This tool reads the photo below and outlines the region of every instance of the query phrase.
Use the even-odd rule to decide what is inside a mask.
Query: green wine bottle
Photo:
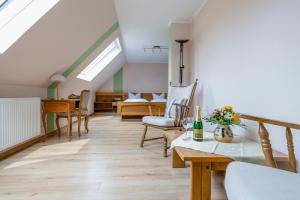
[[[196,106],[196,110],[194,124],[193,136],[193,140],[198,141],[203,141],[203,126],[201,118],[200,110],[200,106]]]

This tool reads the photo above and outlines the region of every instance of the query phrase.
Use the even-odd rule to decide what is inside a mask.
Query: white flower
[[[233,117],[231,113],[225,113],[227,114],[223,117],[226,119],[232,119],[232,117]]]

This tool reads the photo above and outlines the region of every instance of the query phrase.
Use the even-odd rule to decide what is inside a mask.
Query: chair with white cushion
[[[300,174],[269,167],[246,163],[238,162],[231,162],[227,168],[225,180],[225,187],[227,195],[228,200],[300,200]]]
[[[150,127],[165,130],[163,131],[181,129],[182,125],[181,120],[188,115],[194,94],[197,84],[197,80],[191,85],[182,87],[174,86],[169,86],[167,104],[164,117],[156,116],[147,116],[143,117],[142,121],[144,126],[144,132],[140,143],[140,147],[143,147],[145,141],[155,140],[158,139],[162,139],[163,137],[146,138],[148,127]]]

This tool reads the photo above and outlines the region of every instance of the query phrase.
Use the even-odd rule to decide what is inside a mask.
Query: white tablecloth
[[[202,142],[194,141],[192,138],[192,132],[189,132],[186,138],[186,134],[183,134],[179,137],[174,140],[171,144],[171,148],[178,147],[183,147],[195,150],[227,156],[235,160],[240,161],[255,163],[263,163],[264,159],[264,155],[260,144],[256,142],[239,136],[234,136],[233,143],[222,143],[215,140],[212,133],[206,132],[204,134],[204,139]]]

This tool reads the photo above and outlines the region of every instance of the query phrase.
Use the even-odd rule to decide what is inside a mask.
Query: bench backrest
[[[291,129],[295,129],[300,130],[300,125],[298,124],[289,123],[280,121],[274,120],[243,114],[239,114],[240,118],[252,121],[256,121],[259,125],[259,129],[258,133],[259,135],[262,148],[266,160],[266,164],[271,167],[277,168],[277,165],[275,161],[273,155],[272,151],[273,152],[271,144],[269,137],[269,133],[264,124],[268,124],[283,127],[285,127],[286,133],[287,145],[288,151],[289,163],[290,171],[295,172],[297,172],[296,161],[295,157],[293,141],[293,137]]]

